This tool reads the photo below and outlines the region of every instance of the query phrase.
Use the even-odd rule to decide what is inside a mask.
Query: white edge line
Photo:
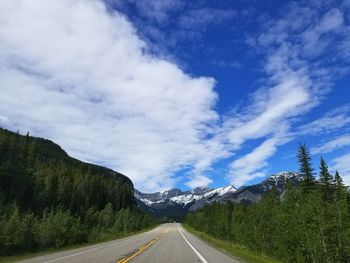
[[[184,239],[187,243],[192,249],[203,263],[208,263],[205,259],[191,244],[183,234],[181,230],[180,229],[179,225],[177,222],[177,227],[180,233]]]
[[[87,253],[95,251],[101,249],[109,247],[116,245],[117,242],[113,243],[108,245],[102,246],[99,247],[86,250],[84,250],[84,251],[72,254],[58,258],[50,260],[43,262],[44,263],[54,262],[57,261],[68,258],[76,256]]]

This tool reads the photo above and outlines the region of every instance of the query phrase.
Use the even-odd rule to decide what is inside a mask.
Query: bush
[[[72,244],[77,243],[81,243],[87,241],[87,232],[84,226],[81,222],[80,218],[77,218],[71,215],[69,211],[64,211],[61,207],[55,211],[45,211],[42,219],[39,226],[38,241],[40,248],[44,248],[53,247],[58,248],[63,246]]]
[[[11,213],[7,216],[2,216],[0,220],[0,224],[3,226],[0,229],[0,254],[10,254],[16,251],[26,250],[30,249],[34,249],[36,246],[35,240],[35,236],[37,228],[37,221],[32,213],[27,213],[21,216],[20,215],[17,207],[15,207]]]

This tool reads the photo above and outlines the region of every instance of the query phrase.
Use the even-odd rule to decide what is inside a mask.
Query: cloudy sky
[[[299,142],[304,142],[310,147],[316,169],[321,155],[326,159],[332,172],[338,169],[346,182],[350,185],[350,1],[316,0],[295,1],[220,0],[104,0],[0,0],[0,127],[51,139],[61,145],[71,156],[112,168],[130,177],[138,189],[148,192],[176,187],[184,189],[200,186],[242,185],[255,183],[276,172],[297,170],[295,154]]]

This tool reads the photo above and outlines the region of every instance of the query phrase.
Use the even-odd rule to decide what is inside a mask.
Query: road
[[[170,224],[163,224],[152,230],[147,232],[124,238],[113,241],[57,253],[21,261],[23,263],[49,263],[53,262],[58,263],[68,262],[75,263],[129,263],[127,262],[137,263],[214,263],[218,262],[223,263],[237,263],[238,261],[215,249],[188,232],[179,224],[172,223]]]

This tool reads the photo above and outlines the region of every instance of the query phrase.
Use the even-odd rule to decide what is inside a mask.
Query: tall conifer
[[[299,146],[298,153],[297,155],[300,166],[299,172],[300,174],[303,178],[302,187],[303,185],[303,190],[307,192],[308,191],[312,189],[314,187],[315,183],[314,169],[312,167],[311,161],[311,157],[309,151],[309,150],[305,144],[300,144]]]
[[[321,158],[320,163],[320,171],[319,175],[320,179],[322,196],[323,196],[324,200],[330,200],[332,192],[332,184],[333,178],[331,174],[329,173],[327,164],[326,163],[323,158]]]

